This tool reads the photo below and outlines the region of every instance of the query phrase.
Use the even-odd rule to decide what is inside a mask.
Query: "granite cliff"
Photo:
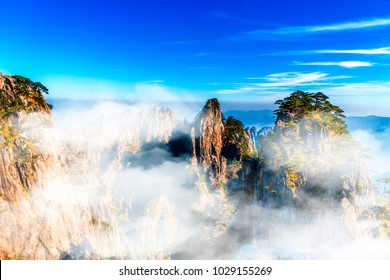
[[[55,177],[57,172],[60,172],[61,164],[59,156],[59,140],[56,134],[53,120],[50,111],[51,106],[44,100],[43,93],[48,93],[48,91],[41,83],[35,83],[28,79],[20,76],[11,76],[0,74],[0,126],[1,130],[0,139],[0,196],[7,201],[17,201],[23,194],[36,187],[41,187],[48,176]]]

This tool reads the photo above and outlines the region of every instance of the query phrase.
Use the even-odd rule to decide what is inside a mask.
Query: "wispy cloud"
[[[310,51],[314,53],[331,54],[360,54],[375,55],[390,54],[390,47],[381,47],[383,48],[365,49],[358,49],[338,50],[322,50]]]
[[[267,34],[282,35],[307,34],[319,33],[324,32],[333,32],[348,31],[364,29],[371,28],[385,27],[390,25],[390,18],[378,18],[374,19],[371,19],[352,22],[342,22],[322,25],[302,26],[298,26],[284,27],[276,29],[265,29],[252,31],[244,33],[250,36],[259,36]]]
[[[269,82],[257,84],[256,85],[261,87],[265,87],[274,86],[272,87],[287,86],[300,85],[305,83],[317,81],[322,79],[329,75],[328,74],[319,72],[308,73],[290,72],[282,72],[284,73],[270,74],[263,78],[265,80]]]
[[[362,61],[342,61],[338,62],[296,62],[293,64],[304,66],[338,66],[346,68],[366,67],[369,67],[374,66],[375,63],[368,62]]]
[[[303,55],[324,54],[352,54],[373,55],[385,55],[390,54],[390,47],[380,47],[382,48],[362,49],[333,49],[311,50],[289,51],[279,52],[277,52],[265,54],[262,55]]]
[[[370,81],[366,82],[353,83],[343,84],[338,84],[330,87],[324,88],[323,92],[327,92],[330,95],[351,96],[362,95],[366,95],[370,96],[375,95],[385,95],[389,97],[390,82],[384,81],[385,82],[375,81]]]
[[[282,73],[270,74],[264,77],[254,78],[256,77],[246,78],[248,80],[261,80],[264,82],[239,83],[235,88],[231,89],[225,89],[217,91],[218,94],[234,94],[254,92],[264,93],[266,91],[273,90],[277,89],[279,91],[285,89],[290,89],[293,87],[321,86],[320,85],[324,86],[329,84],[329,81],[337,79],[341,79],[350,78],[350,76],[330,76],[326,73],[318,72],[305,73],[295,72],[284,72]]]
[[[155,79],[157,80],[148,80],[140,82],[140,83],[147,84],[154,84],[159,83],[163,83],[166,81],[159,79]]]

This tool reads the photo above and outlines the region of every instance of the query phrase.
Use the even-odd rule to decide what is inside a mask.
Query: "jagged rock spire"
[[[223,160],[221,156],[223,145],[224,122],[223,117],[218,99],[214,98],[208,100],[206,104],[196,118],[194,124],[194,137],[196,138],[195,145],[193,148],[196,152],[199,162],[203,167],[205,171],[209,171],[211,180],[215,183],[219,180],[224,168]]]

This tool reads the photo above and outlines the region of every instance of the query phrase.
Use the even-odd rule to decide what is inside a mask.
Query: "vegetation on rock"
[[[21,190],[25,191],[35,184],[38,160],[42,160],[42,154],[35,145],[34,140],[26,135],[26,131],[31,131],[31,128],[25,129],[26,124],[27,114],[32,113],[44,114],[51,124],[51,119],[50,110],[52,106],[47,104],[41,92],[48,93],[48,89],[39,82],[34,82],[27,78],[17,75],[13,76],[3,75],[0,72],[0,150],[4,163],[0,171],[2,184],[1,185],[1,195],[6,199],[17,199],[16,194]]]
[[[298,90],[282,100],[278,100],[274,103],[280,106],[278,109],[274,111],[276,116],[276,122],[281,121],[287,124],[296,124],[306,119],[305,128],[312,131],[318,128],[318,126],[324,126],[334,133],[339,134],[347,133],[347,127],[345,121],[342,119],[346,116],[343,115],[344,111],[339,107],[329,102],[329,97],[320,92],[312,93],[305,92]]]
[[[222,154],[229,160],[235,159],[241,162],[243,158],[249,158],[251,155],[250,138],[241,121],[238,120],[231,116],[229,116],[225,122],[225,127],[223,139],[223,144],[224,142]]]

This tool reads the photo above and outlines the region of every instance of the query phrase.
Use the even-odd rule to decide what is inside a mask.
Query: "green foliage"
[[[231,116],[225,121],[225,126],[223,138],[225,150],[230,152],[226,153],[227,158],[239,159],[241,161],[244,157],[244,159],[248,159],[253,155],[250,151],[249,141],[249,137],[241,121],[238,120]]]
[[[315,93],[296,91],[285,98],[275,102],[280,107],[274,111],[276,120],[274,131],[259,140],[259,151],[260,167],[265,171],[260,178],[260,183],[268,186],[263,186],[264,191],[271,192],[286,187],[291,190],[294,197],[298,197],[301,193],[296,191],[303,186],[307,186],[304,191],[310,191],[312,195],[320,196],[324,193],[321,187],[327,185],[332,188],[339,184],[341,178],[344,182],[350,178],[350,165],[362,159],[358,153],[358,148],[347,130],[342,109],[329,102],[329,98],[321,92]],[[357,191],[364,193],[365,184],[357,184],[355,180],[347,183],[356,184]]]
[[[0,89],[0,148],[5,148],[12,152],[11,164],[22,170],[25,177],[30,178],[34,175],[35,169],[34,165],[37,161],[39,157],[36,148],[31,140],[27,139],[22,131],[22,118],[19,118],[19,112],[32,112],[42,110],[47,110],[47,104],[42,95],[41,91],[48,93],[48,89],[40,83],[33,83],[30,79],[20,76],[13,76],[13,79],[9,78],[4,78],[5,82],[8,86]]]
[[[1,92],[0,93],[0,117],[3,119],[7,119],[12,116],[16,116],[19,111],[27,109],[23,101],[19,95],[15,96],[15,98],[11,98],[3,91]]]
[[[282,151],[278,143],[274,137],[276,137],[272,134],[268,134],[267,136],[263,138],[263,146],[264,151],[263,158],[272,169],[275,170],[285,163],[285,159]]]
[[[2,145],[3,147],[7,147],[14,148],[15,146],[14,144],[16,140],[20,138],[20,134],[19,130],[15,127],[10,125],[7,120],[0,120],[0,132],[4,139],[4,143]],[[1,144],[0,146],[1,148]]]
[[[298,90],[282,100],[277,100],[274,104],[279,105],[278,109],[273,112],[276,114],[276,121],[281,120],[292,125],[290,122],[296,123],[308,117],[312,117],[317,124],[329,127],[331,131],[340,134],[347,133],[347,127],[345,121],[343,120],[344,116],[344,111],[339,107],[330,103],[327,96],[320,92],[312,93],[305,92]]]
[[[17,113],[21,111],[26,111],[28,112],[41,110],[43,108],[47,108],[47,105],[51,110],[53,106],[49,104],[48,105],[42,95],[42,91],[48,94],[48,89],[43,85],[39,82],[34,82],[27,78],[17,75],[13,76],[14,80],[12,92],[7,93],[4,89],[0,89],[0,117],[5,119],[13,116],[17,116]],[[6,79],[7,84],[11,84],[11,82]]]
[[[225,133],[224,138],[225,142],[233,144],[237,144],[242,136],[243,136],[246,132],[242,123],[242,122],[236,119],[232,116],[229,116],[225,123]]]
[[[228,167],[226,169],[227,178],[229,181],[237,179],[239,179],[238,173],[241,169],[243,164],[234,158],[232,162],[226,166]]]
[[[27,78],[19,75],[13,75],[15,76],[11,76],[15,79],[15,83],[18,85],[21,85],[28,86],[35,90],[39,90],[47,94],[50,92],[48,90],[42,83],[38,82],[34,82]]]
[[[344,174],[339,178],[344,181],[346,180],[350,180],[351,179],[351,175],[349,174]]]
[[[356,186],[357,190],[362,191],[364,190],[364,185],[360,183],[356,184]]]

